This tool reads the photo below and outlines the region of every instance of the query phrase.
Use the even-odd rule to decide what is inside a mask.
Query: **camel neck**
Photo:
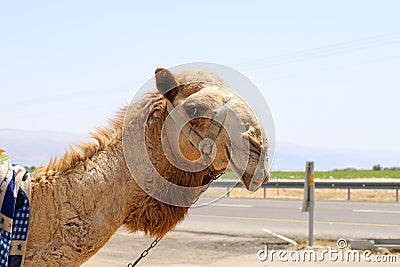
[[[36,257],[47,258],[46,264],[53,260],[55,264],[50,266],[78,266],[97,252],[108,240],[123,223],[124,218],[127,214],[127,183],[131,183],[124,161],[120,142],[115,142],[104,150],[100,150],[89,158],[77,162],[73,168],[58,174],[53,177],[49,176],[45,179],[38,180],[33,186],[31,209],[32,210],[28,240],[28,249],[26,258],[28,266],[30,261],[37,262]],[[63,251],[63,255],[57,253],[61,250]]]

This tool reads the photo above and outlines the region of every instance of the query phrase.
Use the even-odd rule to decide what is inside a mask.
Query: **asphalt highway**
[[[213,204],[190,209],[189,215],[184,222],[177,227],[177,231],[217,233],[236,235],[269,235],[261,229],[265,228],[273,232],[284,235],[290,238],[299,237],[308,237],[308,213],[301,212],[301,201],[290,200],[238,199],[229,199],[225,198]],[[395,238],[400,239],[400,203],[355,202],[351,201],[317,201],[315,206],[314,233],[315,238],[324,238],[333,239],[344,238],[348,239],[355,238]],[[210,198],[202,198],[199,202],[208,202]]]

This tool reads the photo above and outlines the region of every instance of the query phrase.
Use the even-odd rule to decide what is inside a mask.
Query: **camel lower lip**
[[[238,169],[233,161],[231,161],[232,164],[232,168],[234,172],[238,175],[243,182],[246,188],[246,189],[250,190],[249,188],[251,183],[252,177],[245,171]],[[249,176],[251,177],[248,177]]]
[[[232,168],[234,172],[238,175],[243,182],[247,190],[254,192],[255,191],[267,180],[268,182],[269,176],[268,174],[265,178],[259,179],[257,179],[254,174],[250,174],[244,170],[240,170],[235,164],[232,160],[231,162]]]

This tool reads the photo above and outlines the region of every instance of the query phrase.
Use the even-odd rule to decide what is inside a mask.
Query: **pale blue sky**
[[[209,61],[227,65],[244,73],[258,86],[266,98],[274,116],[278,141],[294,143],[313,147],[400,151],[400,28],[400,1],[163,1],[142,1],[138,3],[131,1],[4,1],[0,6],[0,111],[2,115],[0,128],[13,128],[35,130],[49,130],[85,133],[105,123],[107,117],[132,98],[135,92],[153,73],[155,68],[161,66],[167,67],[194,61]]]

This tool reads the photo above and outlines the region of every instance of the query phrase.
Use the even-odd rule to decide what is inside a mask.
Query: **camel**
[[[123,225],[132,232],[142,231],[148,236],[161,238],[185,218],[190,205],[182,206],[166,203],[151,195],[140,185],[140,181],[134,178],[141,173],[132,173],[128,165],[141,169],[140,162],[127,162],[124,152],[123,135],[134,136],[138,128],[145,132],[145,148],[150,160],[161,177],[172,184],[195,188],[207,185],[217,176],[230,168],[241,176],[241,180],[247,189],[254,190],[263,182],[267,182],[269,175],[268,160],[267,156],[268,142],[263,130],[253,113],[244,100],[228,89],[222,80],[216,74],[204,71],[185,71],[175,74],[160,68],[155,71],[156,88],[128,107],[121,110],[110,122],[108,126],[97,129],[92,136],[98,143],[81,143],[58,159],[54,157],[47,166],[38,167],[32,175],[32,193],[29,232],[24,266],[80,266],[103,247],[113,234]],[[181,107],[178,113],[190,118],[197,114],[203,115],[218,112],[231,98],[236,101],[229,107],[242,122],[244,132],[233,132],[231,138],[224,126],[220,129],[214,141],[214,158],[207,168],[195,172],[179,169],[167,159],[163,147],[175,148],[169,145],[168,135],[162,137],[163,125],[169,114],[167,107],[168,102],[177,107]],[[178,146],[181,152],[174,154],[175,159],[180,160],[184,157],[191,160],[200,158],[201,154],[183,133],[179,133]],[[190,126],[199,136],[204,137],[212,126],[212,120],[203,116],[190,120]],[[240,163],[234,162],[230,165],[232,151],[248,151],[238,155],[237,161],[247,162],[244,168]],[[186,195],[192,204],[201,192]],[[261,171],[262,179],[254,180],[254,174]],[[229,124],[231,120],[228,112],[224,124]],[[194,164],[205,164],[196,160]],[[151,185],[157,189],[157,184]],[[142,172],[148,174],[147,169]],[[145,177],[151,181],[152,177]]]

